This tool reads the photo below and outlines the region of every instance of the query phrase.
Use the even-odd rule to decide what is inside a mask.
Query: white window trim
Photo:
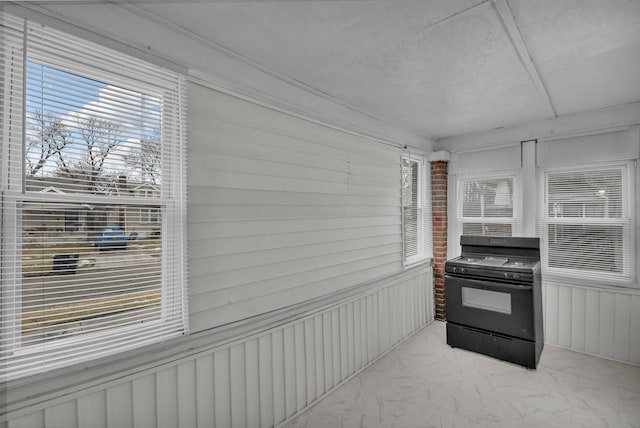
[[[129,76],[93,71],[90,66],[63,60],[48,61],[29,54],[29,59],[66,71],[111,84],[118,84],[158,96],[163,102],[162,130],[167,146],[163,151],[162,168],[170,171],[171,181],[162,185],[162,197],[155,199],[140,199],[136,196],[99,196],[84,194],[46,195],[36,192],[25,192],[23,167],[8,161],[8,145],[24,153],[24,100],[18,100],[12,106],[5,97],[5,114],[22,115],[23,121],[12,121],[11,129],[6,125],[3,135],[7,144],[3,144],[1,179],[2,204],[0,211],[3,220],[1,258],[2,266],[2,300],[0,304],[3,313],[2,334],[2,357],[22,357],[39,358],[43,351],[52,352],[56,350],[72,349],[81,344],[112,341],[115,345],[110,349],[100,349],[93,353],[88,349],[64,359],[59,357],[46,365],[38,363],[16,375],[9,368],[0,372],[0,382],[42,377],[45,372],[80,362],[85,367],[95,360],[183,335],[188,332],[188,321],[185,262],[186,184],[185,118],[186,110],[185,79],[172,72],[162,71],[166,75],[171,74],[172,81],[168,83],[139,71],[128,71]],[[21,323],[20,304],[21,297],[22,255],[21,211],[17,208],[23,201],[83,203],[114,203],[135,206],[134,204],[152,205],[158,216],[162,211],[162,253],[161,314],[160,319],[148,322],[143,330],[134,325],[125,325],[109,329],[107,335],[97,332],[58,339],[33,347],[19,347]],[[23,68],[21,77],[4,80],[5,85],[26,77],[27,69]],[[139,340],[120,342],[118,338],[135,336],[137,331]],[[143,83],[147,77],[154,80],[153,85]],[[111,51],[110,55],[124,58],[125,55]],[[89,43],[68,35],[79,44]],[[12,158],[23,158],[14,152]],[[143,60],[127,59],[142,64]],[[15,136],[22,133],[22,142]],[[8,135],[13,135],[12,142],[8,142]],[[171,127],[165,128],[168,119]],[[5,57],[3,61],[15,61]],[[0,368],[6,364],[2,360]]]
[[[546,168],[540,170],[538,214],[539,221],[538,232],[541,242],[541,260],[543,272],[545,279],[567,283],[574,283],[582,285],[611,285],[615,287],[626,286],[640,288],[637,280],[636,233],[635,207],[638,201],[635,201],[636,190],[635,186],[636,166],[634,161],[621,162],[591,163],[588,164]],[[573,269],[552,268],[548,266],[547,235],[547,228],[548,224],[570,224],[581,225],[585,224],[616,225],[626,225],[629,229],[629,233],[622,235],[626,241],[622,244],[629,249],[629,264],[624,267],[623,273],[619,274],[607,272],[588,271]],[[547,196],[547,173],[598,170],[601,169],[620,169],[624,170],[623,179],[623,218],[596,218],[572,218],[552,219],[548,216],[546,208]]]
[[[416,236],[417,240],[416,244],[419,251],[417,255],[407,257],[405,253],[406,243],[404,209],[404,201],[401,201],[402,211],[403,264],[406,269],[407,268],[424,261],[432,257],[432,248],[428,248],[431,241],[428,237],[431,233],[430,227],[431,223],[430,218],[431,213],[430,186],[430,175],[427,175],[427,162],[424,156],[412,154],[405,154],[400,159],[418,163],[418,185],[417,206],[418,216]]]

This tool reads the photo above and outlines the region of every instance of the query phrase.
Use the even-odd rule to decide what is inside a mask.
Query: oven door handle
[[[497,282],[492,282],[487,284],[483,284],[479,282],[473,282],[471,283],[464,283],[460,284],[464,287],[483,289],[498,291],[502,290],[506,291],[508,290],[523,291],[532,290],[532,285],[510,284],[501,283]]]
[[[479,280],[468,278],[464,278],[457,276],[452,276],[446,275],[445,278],[448,277],[455,280],[462,287],[474,288],[498,291],[507,291],[511,290],[518,291],[527,291],[533,289],[533,284],[512,284],[494,281]]]

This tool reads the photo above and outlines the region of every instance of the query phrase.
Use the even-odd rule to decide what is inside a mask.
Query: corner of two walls
[[[608,160],[617,161],[637,159],[640,142],[637,125],[609,128],[603,125],[603,129],[567,133],[566,137],[550,136],[549,132],[540,127],[541,140],[536,144],[519,144],[512,129],[509,135],[516,141],[508,146],[498,138],[504,135],[482,135],[477,138],[487,145],[485,150],[478,146],[464,150],[465,144],[473,141],[469,136],[444,142],[443,146],[457,151],[448,165],[450,198],[455,206],[455,183],[458,175],[473,174],[479,168],[488,173],[505,170],[505,163],[518,164],[511,171],[517,170],[523,185],[522,192],[522,213],[526,224],[522,225],[520,232],[529,236],[537,233],[538,190],[540,170],[546,161],[557,165],[559,156],[554,155],[550,149],[567,154],[569,162],[591,164]],[[583,353],[636,365],[640,365],[640,290],[633,286],[624,288],[603,284],[599,286],[580,285],[547,280],[543,279],[543,297],[545,340],[547,344],[561,347]],[[443,190],[440,178],[441,171],[433,167],[443,168],[446,184],[447,168],[432,164],[434,240],[434,284],[436,300],[436,319],[444,319],[444,291],[442,287],[443,263],[447,256],[447,233],[451,257],[455,254],[453,245],[459,234],[457,224],[448,220],[446,214],[452,217],[456,207],[450,206],[447,211],[446,192],[436,197],[437,192]],[[640,206],[637,173],[635,191],[636,207]],[[504,160],[496,162],[497,153],[502,153]],[[445,238],[437,248],[442,232],[444,227]],[[530,129],[524,134],[528,137],[535,134]],[[638,247],[638,234],[636,230],[636,251]],[[478,165],[491,162],[494,166]],[[530,143],[532,138],[520,138]],[[639,220],[636,214],[636,229]],[[491,137],[495,138],[491,147]]]
[[[53,380],[55,391],[40,384],[28,386],[39,395],[20,400],[26,393],[14,391],[8,415],[0,415],[0,427],[107,427],[180,426],[227,427],[277,426],[302,412],[434,319],[433,274],[429,263],[403,269],[402,256],[399,149],[307,121],[220,92],[191,85],[190,92],[190,116],[189,210],[188,214],[190,317],[192,336],[184,339],[179,352],[175,344],[165,344],[166,356],[156,357],[151,350],[135,362],[119,361],[104,369],[113,375],[99,376],[97,367],[85,368],[86,377],[68,385]],[[227,338],[223,328],[217,337],[216,326],[238,322],[240,331]],[[255,315],[267,313],[268,321],[255,328]],[[276,314],[279,308],[287,311],[284,317]]]

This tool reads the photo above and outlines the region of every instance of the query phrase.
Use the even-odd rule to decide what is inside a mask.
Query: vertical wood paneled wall
[[[545,335],[546,343],[590,354],[633,364],[640,365],[640,290],[602,289],[547,282],[543,282]]]
[[[59,397],[9,416],[8,428],[130,428],[155,427],[180,428],[274,427],[307,408],[433,319],[432,269],[418,268],[371,286],[369,291],[267,331],[217,348],[200,351],[194,350],[193,354],[123,378],[105,385],[60,392]]]

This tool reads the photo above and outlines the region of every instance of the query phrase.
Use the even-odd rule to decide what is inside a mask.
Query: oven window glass
[[[462,302],[463,306],[481,309],[506,314],[511,314],[511,295],[507,293],[481,289],[465,287],[462,287]]]

